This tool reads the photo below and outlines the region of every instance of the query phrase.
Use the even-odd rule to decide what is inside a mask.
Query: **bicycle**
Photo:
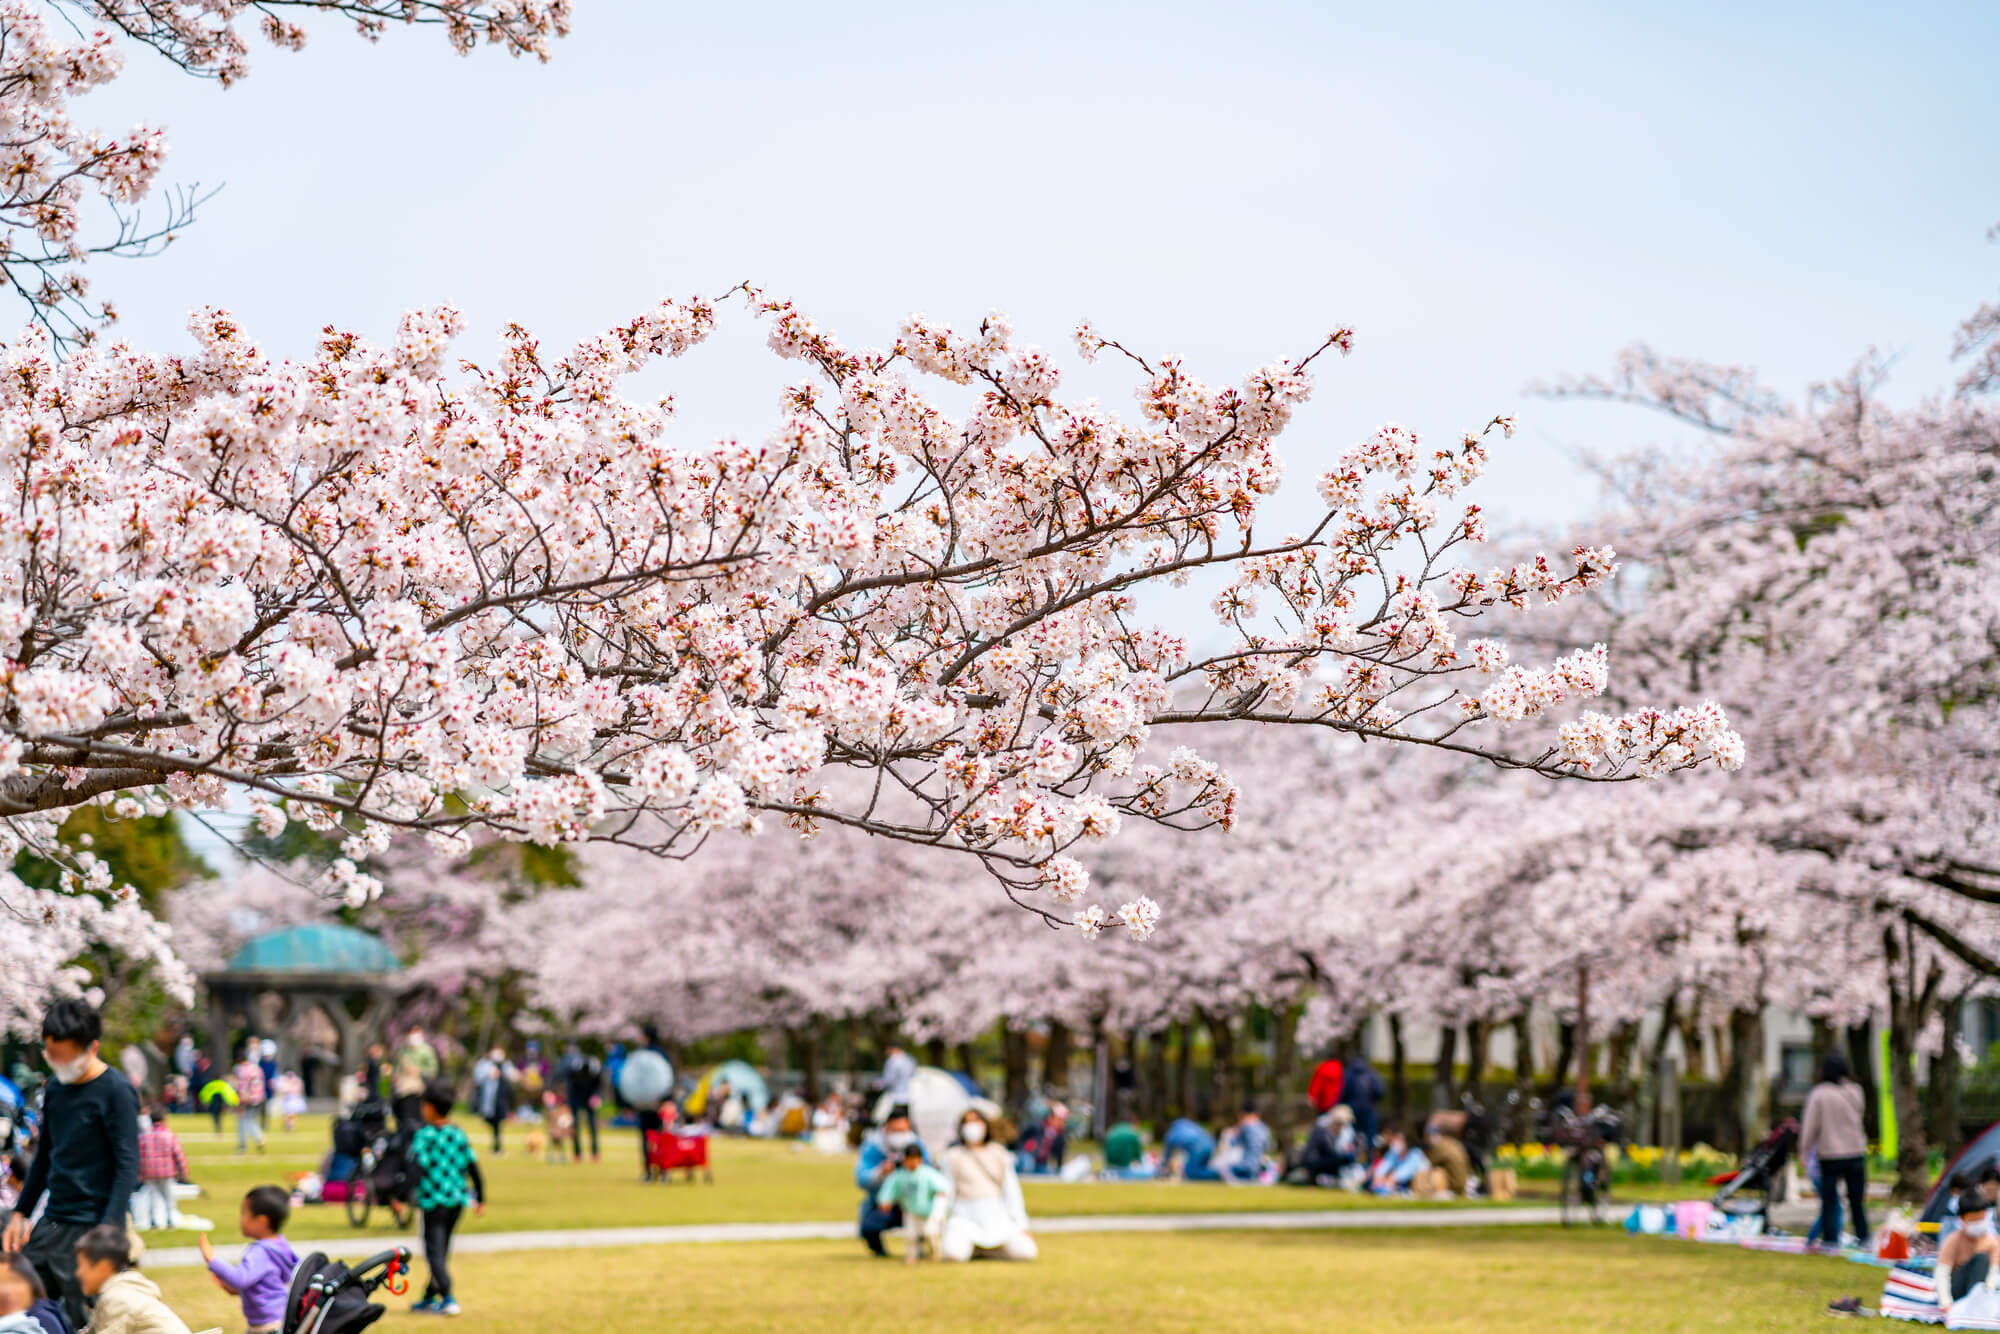
[[[1566,1149],[1560,1200],[1562,1225],[1572,1226],[1574,1212],[1586,1213],[1591,1224],[1598,1225],[1605,1221],[1604,1208],[1612,1202],[1611,1166],[1605,1146],[1622,1140],[1622,1120],[1615,1111],[1601,1106],[1582,1116],[1567,1106],[1558,1106],[1541,1133],[1544,1142]]]

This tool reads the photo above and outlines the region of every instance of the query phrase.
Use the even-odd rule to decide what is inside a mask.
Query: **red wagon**
[[[712,1183],[713,1179],[709,1166],[708,1135],[681,1135],[668,1131],[645,1131],[648,1170],[663,1180],[670,1180],[670,1172],[684,1169],[687,1181],[692,1182],[696,1169],[700,1169],[705,1181]]]

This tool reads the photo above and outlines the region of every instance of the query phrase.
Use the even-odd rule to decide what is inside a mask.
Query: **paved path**
[[[1557,1207],[1514,1208],[1422,1208],[1081,1216],[1039,1218],[1032,1229],[1038,1234],[1228,1230],[1272,1230],[1483,1227],[1552,1224],[1562,1221]],[[713,1224],[459,1234],[453,1241],[453,1254],[690,1244],[852,1239],[856,1236],[854,1220],[819,1222]],[[384,1231],[364,1236],[294,1242],[300,1252],[319,1248],[335,1258],[360,1258],[400,1242],[420,1251],[419,1238]],[[199,1250],[189,1247],[147,1249],[141,1263],[149,1270],[200,1266]],[[223,1249],[233,1259],[235,1247]]]

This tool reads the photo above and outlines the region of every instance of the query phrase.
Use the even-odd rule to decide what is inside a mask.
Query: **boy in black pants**
[[[455,1097],[449,1084],[434,1080],[423,1093],[423,1124],[416,1131],[410,1146],[410,1164],[418,1174],[414,1202],[422,1214],[422,1229],[429,1279],[423,1298],[413,1305],[412,1312],[455,1316],[461,1313],[453,1294],[448,1262],[451,1238],[469,1199],[476,1215],[483,1215],[485,1206],[483,1177],[465,1131],[448,1121]]]
[[[21,1254],[36,1266],[50,1297],[62,1305],[73,1329],[85,1328],[84,1293],[77,1278],[76,1247],[83,1236],[101,1223],[124,1227],[130,1199],[138,1184],[138,1097],[126,1077],[100,1059],[98,1048],[103,1026],[97,1013],[82,1000],[63,1000],[48,1007],[42,1027],[44,1057],[54,1076],[45,1093],[43,1143],[0,1239],[0,1252]],[[45,1193],[48,1203],[39,1223],[29,1220]]]

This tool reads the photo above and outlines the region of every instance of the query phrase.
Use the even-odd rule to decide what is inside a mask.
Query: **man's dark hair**
[[[93,1007],[79,999],[66,999],[52,1003],[45,1013],[42,1025],[42,1040],[71,1042],[81,1047],[86,1047],[100,1040],[103,1031],[101,1018]]]
[[[123,1271],[134,1267],[131,1236],[121,1224],[105,1223],[93,1227],[78,1239],[75,1250],[80,1257],[93,1263],[108,1262],[117,1270]]]
[[[897,1103],[889,1108],[884,1118],[884,1124],[890,1121],[899,1120],[908,1120],[910,1116],[910,1111],[907,1105]]]
[[[47,1300],[47,1290],[34,1264],[23,1255],[17,1253],[0,1258],[0,1263],[26,1284],[30,1294],[30,1303]]]
[[[450,1084],[440,1078],[427,1084],[422,1095],[424,1103],[435,1111],[441,1117],[449,1117],[455,1104],[455,1094]]]
[[[1838,1083],[1848,1078],[1851,1071],[1846,1057],[1839,1050],[1829,1050],[1823,1058],[1820,1067],[1819,1078],[1821,1083]]]
[[[2000,1181],[2000,1164],[1989,1162],[1980,1169],[1977,1180],[1981,1183],[1993,1181]]]
[[[1240,1116],[1254,1116],[1258,1115],[1258,1107],[1253,1103],[1247,1103],[1240,1108]]]
[[[282,1232],[290,1213],[290,1194],[281,1187],[270,1185],[255,1187],[244,1196],[244,1205],[252,1216],[260,1217],[269,1222],[274,1232]]]

